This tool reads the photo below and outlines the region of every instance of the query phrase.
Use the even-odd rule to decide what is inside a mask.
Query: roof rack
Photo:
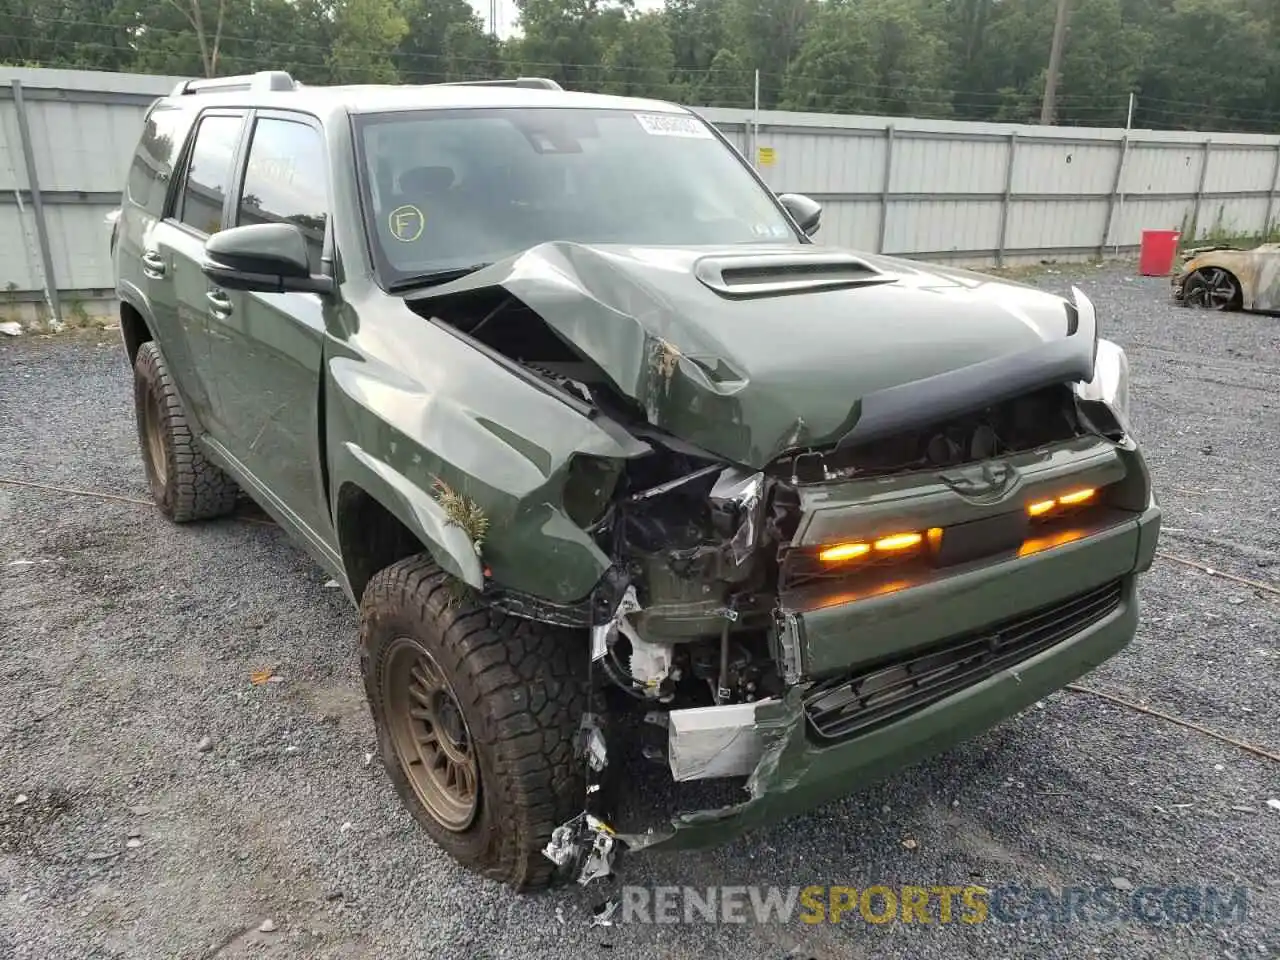
[[[239,91],[261,91],[282,92],[295,90],[298,86],[287,71],[260,71],[252,74],[182,81],[176,85],[171,95],[176,96],[204,93]]]
[[[501,86],[510,86],[526,88],[554,90],[559,91],[563,89],[561,85],[553,79],[542,77],[520,77],[512,79],[486,80],[454,81],[444,82],[435,85]]]

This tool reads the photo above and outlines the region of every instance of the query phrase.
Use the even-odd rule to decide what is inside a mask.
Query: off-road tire
[[[196,440],[162,354],[153,340],[140,345],[134,364],[134,399],[139,444],[152,497],[163,514],[176,523],[216,518],[234,511],[239,491],[236,484],[224,471],[207,459]],[[162,460],[163,468],[157,469],[156,458]]]
[[[588,700],[586,636],[502,614],[464,595],[460,585],[424,554],[399,561],[374,575],[361,599],[360,653],[361,667],[382,761],[400,799],[433,840],[462,866],[519,890],[543,889],[566,879],[542,853],[555,828],[583,811],[585,795],[584,763],[575,757],[574,739]],[[428,651],[456,695],[478,763],[480,783],[474,820],[465,830],[450,829],[438,822],[417,795],[397,755],[388,720],[388,651],[405,637]]]

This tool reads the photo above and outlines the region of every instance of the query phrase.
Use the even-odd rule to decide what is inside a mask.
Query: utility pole
[[[1058,0],[1057,10],[1040,120],[1042,125],[1054,124],[1056,108],[1056,95],[1068,16],[1068,8],[1069,0]]]

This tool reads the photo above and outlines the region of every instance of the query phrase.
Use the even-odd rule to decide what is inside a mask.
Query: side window
[[[213,115],[204,117],[197,126],[194,145],[186,172],[180,205],[174,214],[179,221],[210,236],[223,228],[222,219],[223,202],[231,179],[235,151],[243,120],[240,116]]]
[[[169,178],[172,173],[175,160],[190,125],[190,112],[173,107],[158,105],[149,112],[145,120],[143,132],[131,164],[127,181],[128,196],[131,201],[146,208],[154,217],[162,215]]]
[[[237,225],[283,222],[299,225],[308,242],[312,272],[318,274],[328,216],[328,177],[323,139],[315,128],[305,123],[273,118],[262,118],[256,122],[249,150],[243,185],[237,208]]]

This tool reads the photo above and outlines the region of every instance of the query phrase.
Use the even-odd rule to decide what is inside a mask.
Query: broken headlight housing
[[[1116,414],[1121,423],[1127,425],[1129,418],[1129,388],[1130,378],[1128,361],[1124,349],[1112,341],[1098,338],[1094,377],[1090,382],[1076,385],[1077,394],[1083,399],[1103,402]]]

